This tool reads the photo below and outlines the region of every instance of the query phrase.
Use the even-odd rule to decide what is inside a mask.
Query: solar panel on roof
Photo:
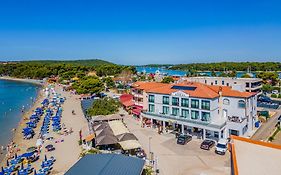
[[[193,91],[198,87],[188,86],[178,86],[174,85],[176,86],[172,86],[172,89],[182,90],[186,90]]]

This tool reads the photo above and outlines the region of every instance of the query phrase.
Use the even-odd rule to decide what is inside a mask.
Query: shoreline
[[[88,123],[86,119],[83,114],[80,102],[78,95],[71,94],[70,92],[63,91],[63,88],[59,84],[54,84],[54,88],[58,94],[61,94],[61,97],[66,98],[66,101],[62,104],[62,108],[63,108],[61,121],[65,126],[69,130],[70,129],[74,132],[68,135],[56,133],[51,130],[50,135],[55,138],[51,141],[45,140],[40,154],[39,160],[31,164],[37,170],[41,168],[41,163],[44,159],[44,155],[47,155],[48,157],[53,156],[57,159],[50,174],[63,174],[69,169],[80,159],[80,155],[82,148],[78,143],[80,135],[80,131],[82,131],[84,137],[88,135],[89,133]],[[34,130],[36,134],[33,138],[29,140],[25,140],[22,135],[21,131],[25,126],[26,120],[33,112],[33,110],[40,106],[42,101],[45,97],[43,92],[44,86],[42,86],[35,101],[31,107],[23,113],[21,119],[14,132],[11,138],[13,142],[17,145],[15,149],[20,148],[20,150],[16,151],[18,155],[20,155],[25,152],[27,148],[35,145],[39,135],[40,129],[43,123],[42,119],[39,121],[38,126]],[[55,150],[51,152],[47,152],[44,148],[47,144],[51,144],[55,146]],[[7,158],[5,157],[0,160],[1,166],[5,166]],[[75,110],[75,115],[72,114],[72,110]],[[12,155],[15,153],[15,151],[11,154]],[[58,143],[57,140],[61,140]],[[61,131],[62,133],[65,131]]]
[[[16,125],[10,132],[11,132],[11,135],[9,139],[11,141],[8,143],[14,142],[17,146],[19,148],[22,146],[19,146],[23,141],[21,130],[25,127],[26,119],[27,118],[31,115],[36,108],[40,106],[42,100],[44,99],[43,95],[43,90],[44,84],[40,84],[32,83],[23,79],[16,79],[12,78],[6,79],[5,77],[5,80],[12,81],[19,81],[33,84],[40,85],[40,88],[37,93],[36,98],[36,99],[29,109],[25,110],[21,115],[20,120]],[[0,158],[0,162],[1,166],[5,165],[7,159],[6,154],[8,153],[6,149],[5,151],[2,151],[0,152],[4,154],[1,154]],[[0,81],[2,78],[1,76]],[[7,146],[6,144],[5,146]]]
[[[29,83],[41,86],[43,87],[45,83],[45,82],[44,80],[28,79],[24,79],[12,77],[6,76],[2,76],[1,75],[0,80],[15,81],[27,83]]]

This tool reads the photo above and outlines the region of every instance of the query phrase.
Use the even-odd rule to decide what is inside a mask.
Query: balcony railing
[[[181,117],[179,116],[175,116],[167,114],[157,114],[149,112],[145,111],[147,110],[142,110],[142,113],[145,115],[143,116],[148,115],[147,117],[149,118],[149,114],[151,116],[153,116],[161,118],[165,118],[169,120],[176,120],[190,123],[199,125],[204,126],[206,126],[220,129],[224,127],[226,124],[226,122],[221,123],[219,124],[211,123],[207,121],[196,120],[188,118]]]
[[[241,118],[237,116],[228,116],[228,122],[242,123],[245,119],[246,121],[246,118]]]

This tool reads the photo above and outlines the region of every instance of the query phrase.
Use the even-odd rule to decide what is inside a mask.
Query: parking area
[[[159,135],[156,129],[148,128],[142,128],[140,122],[132,118],[132,116],[125,116],[124,121],[128,127],[131,132],[136,135],[139,141],[147,153],[150,151],[154,153],[156,161],[156,165],[160,171],[160,175],[187,175],[230,175],[230,156],[229,152],[222,156],[215,154],[214,147],[208,151],[200,149],[200,145],[203,141],[195,138],[185,145],[178,145],[174,134],[168,133],[163,134]]]

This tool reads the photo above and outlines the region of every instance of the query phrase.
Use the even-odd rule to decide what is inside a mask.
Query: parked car
[[[206,139],[201,143],[201,144],[200,148],[205,150],[209,150],[215,145],[215,141],[214,140]]]
[[[177,144],[184,145],[188,142],[192,140],[192,136],[185,134],[180,134],[177,139]]]
[[[278,90],[274,90],[273,89],[272,94],[277,94],[275,95],[279,94]]]
[[[215,149],[215,153],[222,155],[224,155],[226,152],[228,148],[227,149],[228,143],[229,142],[225,139],[220,139],[217,144]]]

